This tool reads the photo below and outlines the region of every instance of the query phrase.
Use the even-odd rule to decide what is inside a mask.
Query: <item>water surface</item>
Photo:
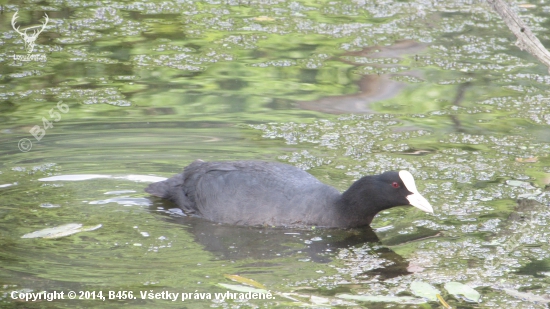
[[[410,284],[416,281],[432,284],[453,308],[546,308],[549,301],[550,139],[550,111],[547,69],[513,45],[516,39],[483,1],[410,2],[326,1],[280,1],[240,1],[66,2],[2,3],[0,19],[0,212],[0,303],[5,308],[151,308],[301,307],[439,308],[440,304],[415,297]],[[419,189],[435,207],[434,216],[404,207],[382,212],[372,223],[374,230],[293,230],[223,226],[173,212],[170,204],[148,196],[142,189],[159,177],[169,177],[197,158],[208,160],[258,159],[284,162],[307,170],[324,182],[343,190],[361,176],[406,168],[414,174]],[[247,286],[226,275],[239,275],[264,285],[276,298],[267,300],[188,299],[184,301],[141,299],[140,292],[233,293],[227,284]],[[11,292],[70,291],[132,291],[137,300],[67,300],[32,302],[11,299]],[[45,56],[46,61],[19,61],[13,55],[27,55],[23,40],[11,26],[12,15],[18,10],[20,30],[50,18],[45,31],[39,35],[32,53]],[[520,5],[519,12],[546,46],[550,46],[546,4],[532,1]],[[25,234],[70,223],[93,229],[54,239],[22,238]],[[481,294],[482,303],[468,302],[444,289],[448,282],[467,284]],[[341,295],[392,297],[381,302],[345,298]],[[402,301],[411,296],[422,303]]]

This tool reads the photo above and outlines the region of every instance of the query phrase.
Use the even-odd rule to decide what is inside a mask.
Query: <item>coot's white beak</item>
[[[413,177],[411,173],[403,170],[399,172],[399,176],[403,182],[408,191],[413,192],[406,197],[410,204],[411,205],[421,210],[426,212],[433,213],[433,209],[429,202],[420,194],[416,188],[415,182]]]

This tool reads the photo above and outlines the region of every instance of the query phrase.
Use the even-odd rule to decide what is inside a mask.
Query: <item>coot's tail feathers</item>
[[[183,174],[179,174],[175,176],[166,180],[150,184],[146,189],[145,187],[145,192],[158,197],[167,199],[171,199],[175,188],[183,185]]]
[[[181,208],[186,214],[195,214],[197,211],[194,198],[197,181],[201,174],[197,172],[205,162],[201,160],[197,160],[185,168],[183,173],[178,174],[166,180],[150,184],[145,190],[145,192],[158,197],[170,200]]]
[[[167,199],[176,200],[177,198],[175,192],[182,192],[184,185],[184,183],[189,186],[190,181],[185,179],[190,177],[188,176],[193,174],[194,170],[200,167],[205,161],[199,160],[195,160],[194,162],[185,168],[183,173],[178,174],[166,180],[150,184],[144,191],[158,197]]]

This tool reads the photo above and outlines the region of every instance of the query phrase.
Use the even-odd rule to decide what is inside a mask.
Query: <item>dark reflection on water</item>
[[[401,90],[407,87],[407,83],[395,80],[391,78],[399,75],[416,76],[420,76],[419,71],[404,71],[399,73],[371,74],[367,74],[361,77],[358,83],[359,91],[355,94],[340,96],[334,96],[322,98],[318,100],[302,102],[298,104],[301,108],[306,109],[314,110],[326,113],[338,114],[359,113],[376,113],[377,111],[371,107],[372,103],[392,98],[399,94]],[[364,65],[366,61],[371,62],[372,68],[389,69],[399,67],[399,63],[392,63],[387,59],[399,59],[403,56],[407,55],[411,56],[417,53],[423,52],[427,47],[427,45],[411,40],[403,40],[389,46],[375,46],[366,48],[360,51],[346,53],[340,56],[339,60],[357,67]],[[376,59],[385,59],[381,63],[377,63]],[[361,59],[369,59],[364,61]]]
[[[373,269],[360,275],[378,276],[385,279],[407,274],[408,261],[402,257],[386,247],[382,246],[378,237],[371,227],[352,229],[330,229],[316,228],[311,230],[261,227],[233,226],[211,222],[200,218],[181,215],[179,210],[170,209],[169,211],[160,210],[155,206],[151,206],[149,211],[162,213],[165,221],[182,225],[204,249],[212,253],[217,259],[226,260],[243,260],[250,259],[258,261],[251,264],[246,264],[242,267],[259,266],[281,266],[277,258],[293,257],[318,263],[328,263],[336,259],[340,249],[359,247],[367,248],[371,253],[387,261],[386,266]],[[402,237],[408,241],[412,241],[411,237]],[[400,244],[395,239],[392,244]]]

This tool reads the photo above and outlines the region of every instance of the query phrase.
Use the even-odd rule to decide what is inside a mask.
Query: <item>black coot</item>
[[[344,194],[332,187],[324,184],[308,173],[293,166],[272,162],[253,161],[207,162],[197,160],[185,168],[183,172],[163,181],[151,184],[144,190],[152,195],[171,200],[187,214],[201,217],[214,222],[241,225],[261,225],[295,227],[312,226],[348,228],[368,225],[376,214],[383,210],[402,205],[412,205],[426,212],[434,213],[430,203],[417,191],[413,177],[408,171],[386,172],[380,175],[366,176],[356,181]]]

